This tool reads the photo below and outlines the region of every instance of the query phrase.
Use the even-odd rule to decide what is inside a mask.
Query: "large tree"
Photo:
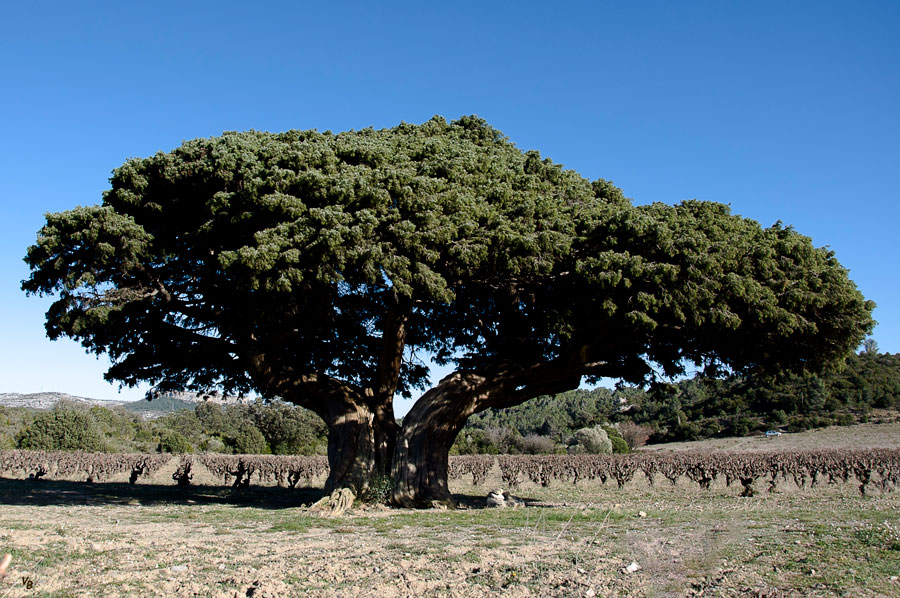
[[[329,490],[363,491],[375,474],[393,475],[395,504],[415,506],[452,502],[447,487],[447,453],[469,414],[577,387],[584,378],[612,377],[639,383],[683,372],[687,364],[732,371],[816,370],[841,359],[872,329],[871,309],[832,254],[787,227],[763,228],[712,202],[634,206],[606,180],[590,181],[531,152],[523,152],[479,118],[466,117],[450,124],[438,117],[420,125],[346,132],[227,133],[217,138],[193,140],[168,153],[129,161],[115,170],[101,204],[50,215],[26,258],[33,271],[24,290],[58,297],[46,315],[49,337],[69,336],[114,361],[106,376],[130,386],[148,380],[158,391],[217,388],[277,396],[315,411],[329,427]],[[421,397],[399,427],[393,416],[392,398],[426,387],[428,373],[422,355],[457,367]]]

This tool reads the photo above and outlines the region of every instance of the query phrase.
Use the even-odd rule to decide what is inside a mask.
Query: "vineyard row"
[[[754,495],[757,482],[764,481],[772,492],[781,480],[791,480],[799,487],[856,480],[863,495],[873,486],[886,493],[900,485],[900,449],[828,450],[779,452],[704,452],[644,453],[625,455],[549,455],[455,456],[450,458],[448,475],[453,480],[470,477],[474,485],[482,484],[496,464],[504,484],[514,488],[526,480],[545,486],[554,481],[576,483],[586,480],[615,481],[620,489],[641,472],[651,485],[659,475],[674,484],[684,476],[706,490],[717,478],[724,478],[726,485],[741,483],[743,496]],[[174,458],[167,454],[123,454],[8,450],[0,452],[0,475],[38,479],[45,477],[62,478],[80,477],[92,482],[107,480],[118,474],[128,474],[132,484],[159,471]],[[179,456],[172,478],[180,485],[190,484],[195,466],[201,465],[227,485],[244,488],[255,478],[261,483],[272,483],[293,488],[303,479],[307,485],[328,472],[327,458],[320,456],[289,456],[200,454]]]

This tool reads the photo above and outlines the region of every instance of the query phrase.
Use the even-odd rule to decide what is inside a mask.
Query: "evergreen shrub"
[[[101,451],[105,448],[103,435],[91,414],[85,411],[70,409],[57,409],[52,411],[38,413],[32,422],[23,429],[16,437],[17,447],[23,449],[53,451],[85,451],[92,452]]]

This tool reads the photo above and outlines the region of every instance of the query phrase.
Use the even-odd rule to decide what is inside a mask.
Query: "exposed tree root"
[[[353,505],[356,497],[354,493],[348,488],[343,488],[335,491],[330,495],[324,497],[315,503],[310,508],[310,513],[315,513],[325,518],[339,517]]]

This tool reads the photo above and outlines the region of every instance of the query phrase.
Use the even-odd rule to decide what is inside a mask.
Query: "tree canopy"
[[[871,328],[871,302],[866,302],[831,252],[814,247],[810,239],[780,224],[767,228],[732,214],[726,205],[695,201],[635,206],[609,181],[590,181],[531,151],[523,152],[480,118],[467,116],[451,123],[437,116],[424,124],[337,133],[309,131],[227,133],[218,138],[190,140],[172,151],[129,161],[115,170],[101,204],[50,215],[26,258],[33,271],[22,287],[28,292],[58,296],[46,316],[49,337],[69,336],[114,361],[106,377],[130,385],[149,380],[158,390],[254,391],[304,405],[321,416],[329,428],[330,487],[363,490],[376,471],[392,471],[397,485],[393,500],[404,505],[446,499],[446,453],[469,414],[577,387],[583,377],[608,376],[641,383],[683,372],[687,362],[715,371],[816,370],[849,354]],[[392,417],[392,397],[427,387],[426,354],[457,369],[421,398],[399,428]]]

